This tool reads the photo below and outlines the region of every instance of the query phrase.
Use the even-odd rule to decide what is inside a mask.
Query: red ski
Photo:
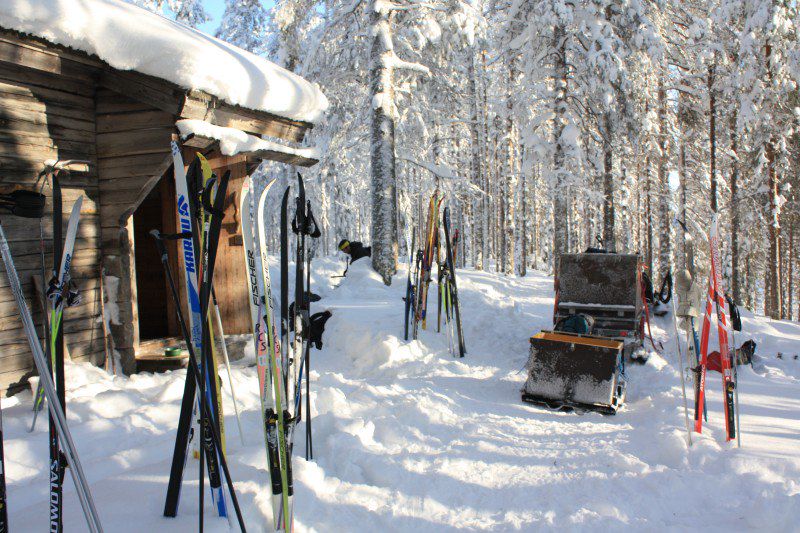
[[[709,340],[711,327],[711,314],[716,310],[721,371],[723,379],[723,389],[726,435],[726,442],[736,438],[735,410],[734,398],[735,384],[731,362],[729,355],[728,328],[725,299],[720,268],[720,262],[718,227],[717,215],[715,213],[712,218],[711,230],[709,238],[711,261],[711,269],[701,339],[701,360],[699,370],[699,385],[695,401],[695,429],[699,434],[702,430],[702,408],[704,401],[706,372],[708,361]]]

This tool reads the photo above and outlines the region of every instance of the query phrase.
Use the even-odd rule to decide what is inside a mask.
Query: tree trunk
[[[555,188],[553,198],[553,269],[561,254],[568,252],[569,243],[568,239],[569,231],[568,221],[569,201],[569,193],[565,188],[565,177],[567,170],[565,164],[565,152],[562,143],[562,135],[566,126],[565,117],[567,90],[568,67],[566,54],[565,31],[563,26],[557,24],[554,29],[554,35],[553,42],[555,53],[554,84],[555,88],[554,113],[553,125],[555,149],[554,153],[553,170],[555,177]]]
[[[515,250],[516,246],[515,231],[515,216],[517,180],[517,153],[516,132],[514,120],[514,110],[513,97],[517,74],[514,59],[510,59],[509,64],[506,99],[506,169],[505,184],[504,238],[505,246],[503,252],[505,256],[504,263],[504,274],[514,274],[515,266]]]
[[[786,307],[787,313],[784,319],[793,320],[794,272],[794,257],[791,255],[794,250],[795,238],[795,221],[796,215],[791,215],[789,221],[789,237],[787,259],[787,302]]]
[[[468,72],[468,97],[470,102],[471,116],[470,130],[471,144],[470,175],[472,183],[479,191],[473,202],[473,236],[475,245],[473,246],[474,258],[473,264],[476,270],[482,270],[483,266],[484,216],[483,209],[485,205],[485,191],[483,187],[484,180],[482,171],[481,140],[480,110],[479,106],[475,62],[475,57],[473,53],[469,59]]]
[[[370,52],[370,86],[373,106],[371,132],[372,229],[371,230],[373,267],[381,276],[388,286],[391,282],[392,276],[396,273],[398,252],[395,141],[395,128],[393,64],[393,53],[391,41],[391,11],[383,10],[376,0],[370,14],[373,36]]]
[[[646,263],[649,275],[653,278],[653,248],[652,244],[653,238],[652,230],[653,226],[653,221],[651,205],[651,196],[650,157],[648,154],[645,166],[645,224],[646,228],[645,235]]]
[[[616,251],[615,232],[615,209],[614,194],[615,190],[613,176],[613,144],[612,119],[610,111],[604,114],[604,124],[603,147],[604,158],[603,189],[604,194],[603,215],[603,243],[606,249]]]
[[[710,204],[712,212],[718,213],[716,168],[716,94],[714,89],[715,75],[715,62],[709,66],[708,73],[709,107],[709,147],[710,169]]]
[[[528,211],[527,198],[528,181],[525,172],[521,171],[521,175],[520,210],[519,230],[520,240],[520,261],[518,266],[519,276],[526,276],[527,272],[528,250],[527,229],[530,225],[527,222]]]
[[[680,143],[679,165],[680,187],[679,204],[678,208],[680,220],[688,227],[687,214],[688,186],[688,181],[686,159],[686,139],[684,138],[685,132],[681,132],[682,136]],[[687,255],[686,231],[680,229],[677,240],[680,248],[679,253],[679,265],[682,270],[689,270]]]
[[[780,207],[778,203],[779,194],[777,172],[775,166],[775,157],[774,142],[772,138],[766,145],[765,152],[767,163],[769,198],[768,228],[769,232],[769,252],[767,266],[767,300],[765,308],[765,314],[774,319],[779,319],[781,311],[780,268]]]
[[[661,279],[664,279],[671,270],[671,260],[672,256],[671,243],[671,218],[669,206],[670,190],[668,181],[667,164],[668,155],[667,150],[667,138],[669,134],[666,121],[667,108],[666,95],[664,84],[663,71],[658,79],[658,102],[659,132],[658,144],[659,148],[658,171],[659,201],[660,234],[659,243],[659,264]]]
[[[740,222],[740,208],[738,199],[739,189],[739,168],[738,152],[737,113],[734,109],[730,122],[730,137],[732,157],[732,162],[730,183],[731,197],[731,261],[732,265],[731,288],[732,296],[735,302],[739,304],[742,300],[741,287],[741,274],[738,266],[740,262],[740,246],[739,242]]]

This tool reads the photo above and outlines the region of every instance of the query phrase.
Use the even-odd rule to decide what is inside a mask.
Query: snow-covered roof
[[[116,69],[131,70],[170,81],[184,88],[204,91],[231,104],[267,112],[291,119],[315,123],[320,120],[328,105],[327,100],[317,86],[263,58],[176,22],[120,0],[1,0],[0,5],[0,27],[34,35],[54,43],[95,55]]]
[[[254,136],[240,130],[232,128],[217,126],[201,120],[187,119],[175,122],[183,139],[193,135],[218,141],[222,155],[231,156],[247,152],[274,152],[297,156],[301,158],[315,161],[319,159],[319,150],[315,147],[303,147],[297,148],[287,146]]]

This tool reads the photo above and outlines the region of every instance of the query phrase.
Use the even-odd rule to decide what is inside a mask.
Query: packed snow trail
[[[436,333],[434,319],[413,343],[402,341],[406,271],[402,269],[388,288],[363,260],[351,265],[346,279],[330,279],[345,267],[332,259],[315,259],[312,286],[324,299],[312,305],[312,312],[331,309],[322,351],[311,354],[315,462],[307,462],[294,450],[295,522],[298,531],[408,531],[569,529],[573,530],[690,528],[796,530],[800,517],[800,365],[800,324],[744,316],[744,332],[736,337],[737,346],[752,336],[758,344],[755,369],[740,367],[743,449],[725,443],[720,374],[708,373],[709,421],[688,450],[669,317],[653,320],[653,334],[665,347],[644,365],[628,365],[628,401],[616,416],[554,412],[520,402],[529,335],[550,326],[553,302],[552,278],[536,272],[523,279],[476,271],[457,271],[468,356],[456,360],[449,354],[446,333]],[[104,523],[109,531],[195,531],[197,520],[197,462],[189,460],[177,519],[161,517],[185,371],[112,378],[96,367],[69,364],[67,376],[70,425]],[[42,531],[47,525],[47,431],[28,434],[31,394],[25,393],[3,401],[8,471],[10,520],[14,531]],[[229,461],[249,531],[272,531],[269,479],[261,436],[257,380],[251,348],[246,359],[234,364],[234,381],[241,404],[247,447],[233,439],[228,442]],[[65,482],[65,529],[80,530],[84,521],[72,486]],[[206,506],[206,524],[209,531],[229,531],[227,523]],[[295,442],[304,443],[304,424],[298,427]],[[233,413],[229,394],[223,390],[227,413]]]

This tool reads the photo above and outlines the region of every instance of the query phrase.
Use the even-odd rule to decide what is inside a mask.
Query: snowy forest
[[[714,211],[719,212],[724,273],[736,302],[774,318],[800,318],[798,183],[800,179],[800,139],[798,11],[796,3],[776,0],[675,1],[541,0],[279,0],[268,9],[260,0],[228,0],[216,37],[261,55],[320,84],[331,103],[326,122],[314,130],[310,142],[325,151],[322,161],[306,178],[319,205],[325,233],[320,253],[334,253],[339,237],[359,238],[373,244],[375,268],[388,280],[406,251],[433,189],[444,191],[465,237],[459,260],[466,266],[524,276],[531,269],[550,271],[558,254],[594,246],[642,254],[656,283],[670,271],[683,268],[687,235],[701,243]],[[208,19],[201,0],[140,0],[136,2],[192,26]],[[707,247],[697,246],[697,266],[707,268]]]

